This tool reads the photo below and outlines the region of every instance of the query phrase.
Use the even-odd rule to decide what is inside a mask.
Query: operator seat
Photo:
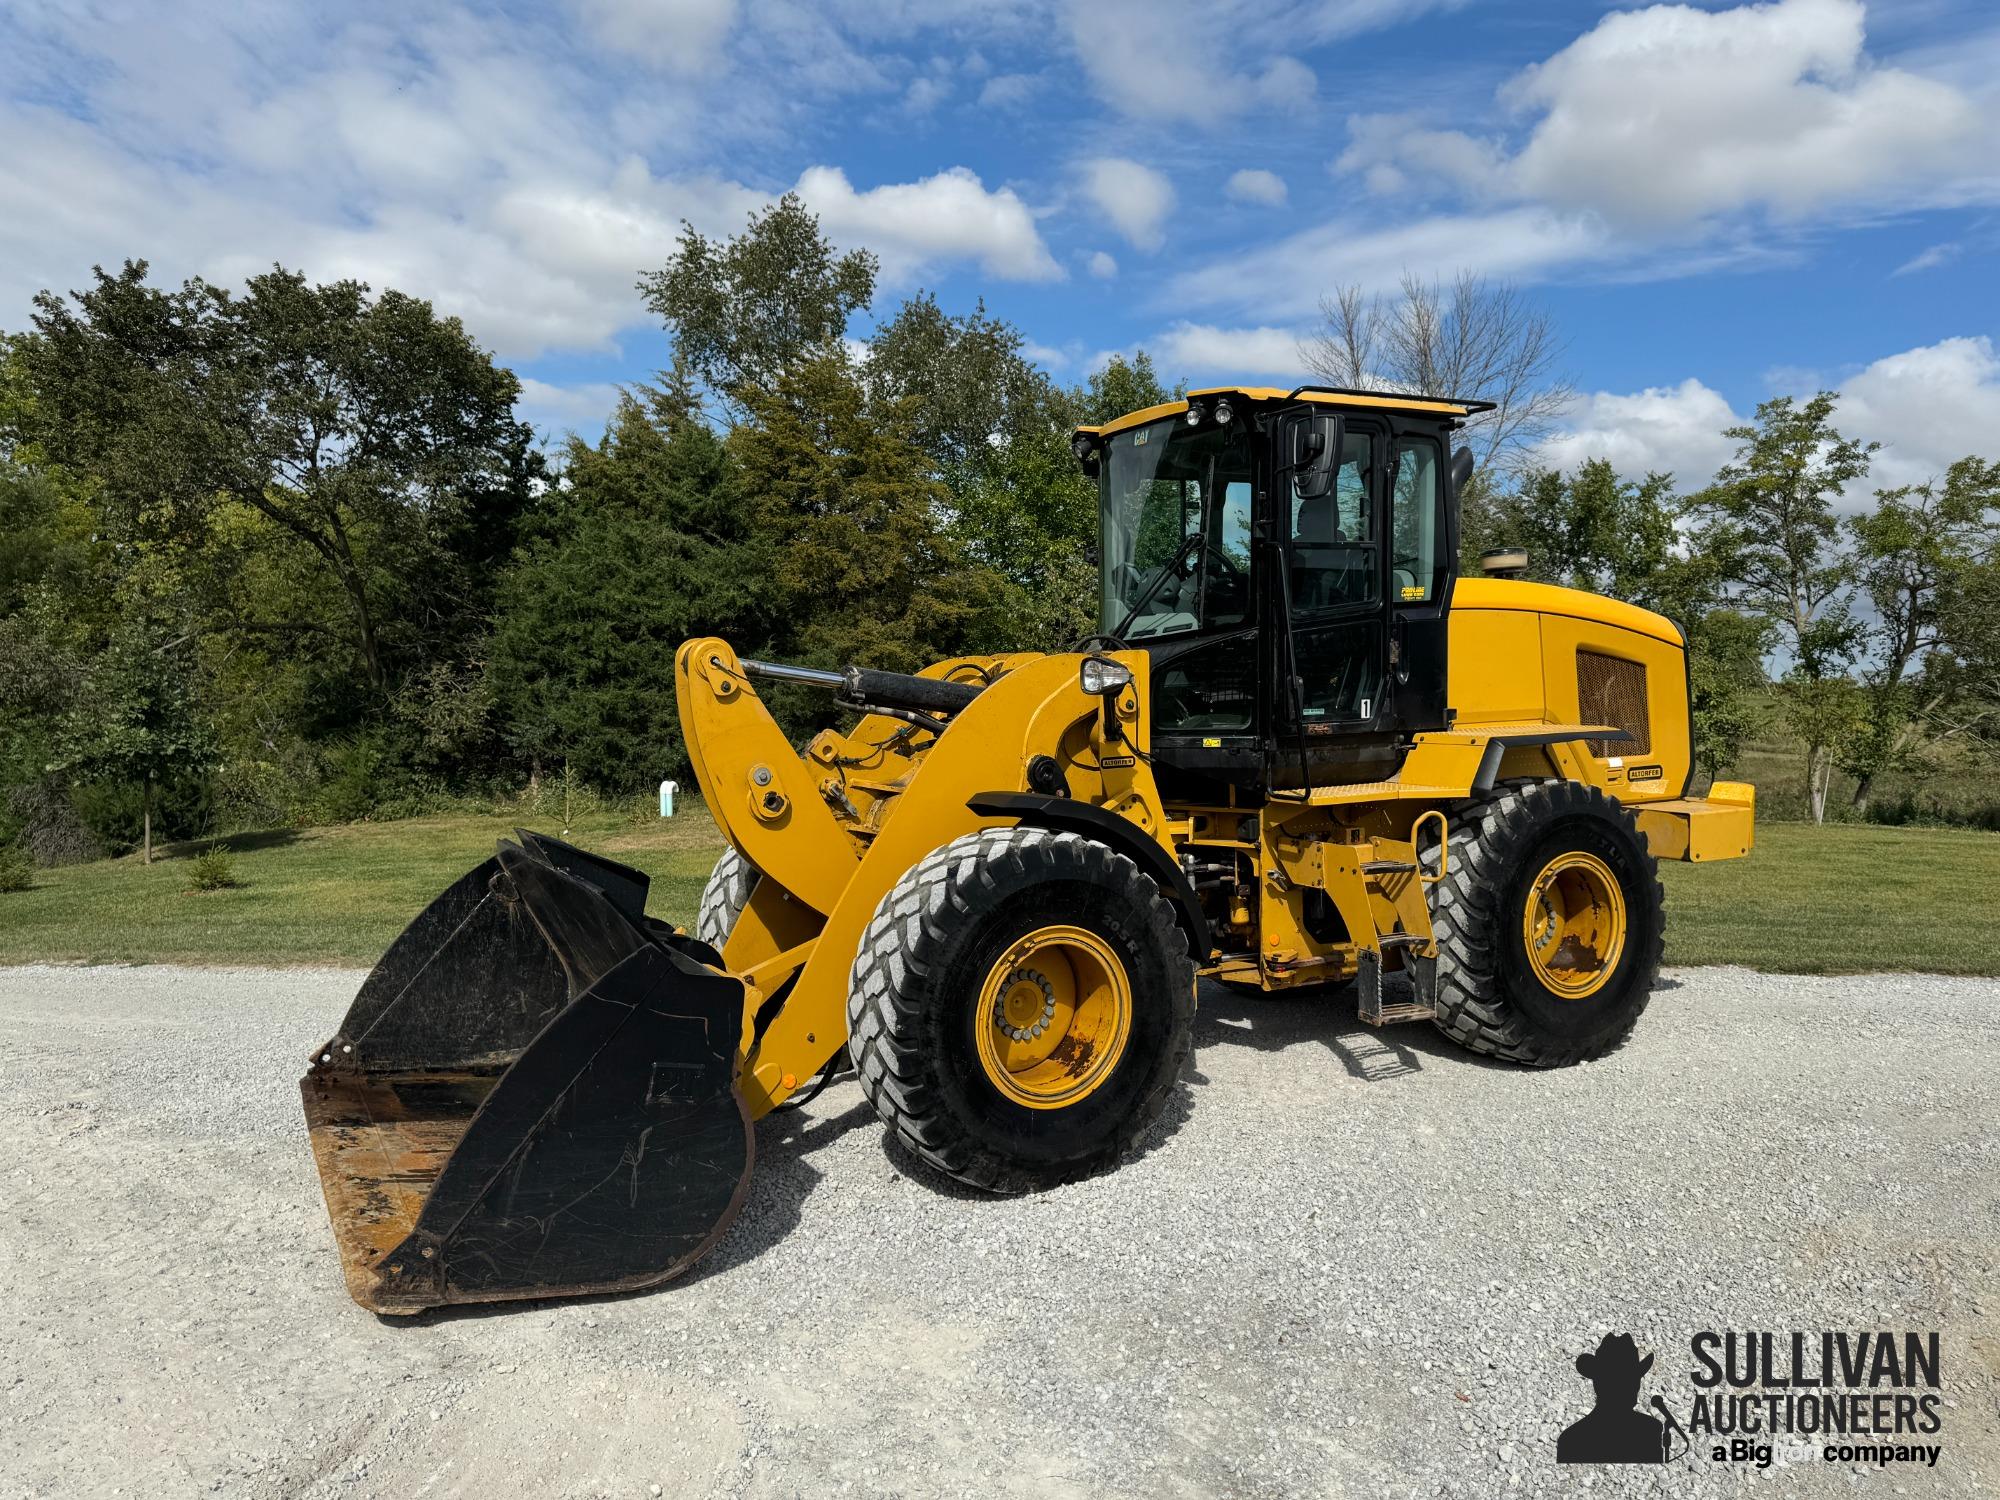
[[[1346,539],[1339,525],[1337,498],[1332,492],[1305,498],[1296,512],[1294,538],[1296,546],[1292,577],[1293,607],[1298,610],[1314,610],[1342,601],[1339,576],[1343,560],[1331,550],[1346,546]]]

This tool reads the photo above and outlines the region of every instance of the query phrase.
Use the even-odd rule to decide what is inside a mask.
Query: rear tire
[[[760,876],[759,871],[732,846],[725,849],[715,864],[700,899],[694,933],[695,938],[720,952],[724,947]]]
[[[1510,786],[1487,801],[1452,810],[1448,877],[1431,891],[1433,921],[1440,957],[1436,1025],[1473,1051],[1534,1066],[1563,1066],[1602,1055],[1624,1041],[1647,1006],[1661,961],[1665,921],[1657,864],[1629,812],[1597,788],[1574,782],[1546,781]]]
[[[1195,968],[1172,906],[1133,861],[1083,836],[1012,827],[965,835],[911,867],[882,900],[861,942],[853,968],[848,1007],[849,1048],[865,1094],[896,1135],[924,1161],[961,1181],[995,1193],[1015,1193],[1076,1179],[1113,1164],[1161,1114],[1191,1055]]]

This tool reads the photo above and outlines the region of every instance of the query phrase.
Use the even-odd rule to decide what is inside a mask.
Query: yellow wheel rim
[[[1542,985],[1561,1000],[1581,1000],[1598,992],[1616,970],[1626,938],[1626,906],[1621,887],[1607,863],[1590,854],[1574,850],[1555,857],[1542,870],[1530,888],[1523,918],[1523,936],[1529,964]]]
[[[1036,929],[1016,941],[994,963],[981,988],[973,1021],[979,1060],[988,1080],[1009,1100],[1032,1109],[1055,1109],[1071,1106],[1095,1091],[1116,1068],[1131,1033],[1133,1008],[1131,984],[1122,961],[1101,937],[1080,927],[1057,925]]]

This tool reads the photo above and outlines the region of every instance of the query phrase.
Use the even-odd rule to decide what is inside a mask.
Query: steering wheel
[[[1217,566],[1231,583],[1240,585],[1246,581],[1243,567],[1223,549],[1217,546],[1209,546],[1204,549],[1205,564]]]

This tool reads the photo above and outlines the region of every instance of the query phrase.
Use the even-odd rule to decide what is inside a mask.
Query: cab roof
[[[1190,391],[1186,397],[1125,414],[1103,424],[1078,426],[1076,433],[1107,436],[1163,418],[1183,414],[1193,400],[1227,396],[1251,403],[1300,401],[1345,408],[1426,412],[1459,419],[1493,409],[1495,403],[1455,398],[1403,395],[1332,387],[1306,386],[1289,389],[1273,387],[1219,386]]]

